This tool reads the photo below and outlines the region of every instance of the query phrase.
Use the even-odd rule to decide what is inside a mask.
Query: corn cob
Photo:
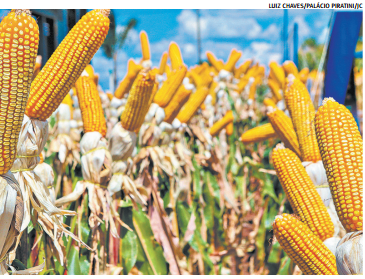
[[[70,93],[68,93],[63,100],[62,103],[67,105],[69,106],[71,119],[72,119],[73,115],[73,101],[71,96]]]
[[[105,93],[107,94],[109,100],[111,101],[114,97],[115,96],[111,93],[109,92]]]
[[[145,31],[141,31],[140,33],[140,37],[142,53],[142,61],[150,60],[150,50],[148,38],[147,33]]]
[[[166,64],[165,70],[167,78],[168,77],[169,77],[171,73],[171,68],[169,64]]]
[[[173,71],[173,72],[162,86],[157,92],[154,98],[154,102],[163,108],[167,106],[171,99],[178,89],[180,85],[181,85],[186,74],[187,70],[186,66],[182,65],[181,67],[176,70]]]
[[[287,77],[289,74],[293,74],[296,78],[298,75],[298,70],[296,66],[293,61],[288,61],[290,60],[286,61],[285,61],[282,66]]]
[[[235,65],[240,58],[242,54],[241,52],[237,52],[236,49],[232,49],[232,50],[226,63],[224,66],[224,70],[231,72],[233,72]]]
[[[344,106],[336,102],[331,98],[326,98],[316,114],[315,121],[315,126],[316,134],[323,162],[337,213],[342,224],[347,232],[363,230],[363,177],[363,158],[362,154],[363,148],[363,141],[355,121],[350,111]]]
[[[226,127],[226,132],[227,136],[229,136],[233,134],[234,126],[233,122],[230,122]]]
[[[83,125],[84,133],[93,132],[99,132],[104,138],[107,130],[106,126],[106,122],[103,111],[100,97],[96,86],[92,78],[88,76],[81,76],[75,84],[78,92],[78,95],[77,95],[82,116]]]
[[[164,52],[161,57],[159,68],[159,75],[163,75],[165,71],[167,61],[168,57],[168,53],[166,52]]]
[[[57,48],[41,71],[32,83],[30,94],[26,110],[26,115],[33,119],[46,120],[57,108],[92,58],[103,42],[108,32],[110,22],[108,18],[110,10],[93,10],[84,15],[76,25],[72,29]]]
[[[89,64],[85,67],[85,71],[88,75],[88,76],[94,80],[94,69],[91,64]]]
[[[94,74],[94,82],[98,87],[99,75],[99,74]]]
[[[180,49],[178,45],[174,42],[171,42],[169,48],[169,55],[171,63],[172,70],[176,70],[180,68],[180,67],[184,65]]]
[[[275,99],[275,100],[279,101],[283,99],[282,93],[280,88],[279,86],[274,80],[270,79],[268,81],[268,85],[271,91],[273,96]]]
[[[277,108],[276,103],[272,100],[274,99],[269,98],[265,98],[263,101],[264,105],[268,107]]]
[[[41,67],[42,60],[42,56],[40,55],[38,55],[36,59],[36,61],[33,73],[32,80],[33,81],[40,71]]]
[[[209,130],[211,136],[215,136],[222,130],[226,128],[228,124],[233,123],[234,118],[233,114],[231,110],[229,110],[225,115],[225,116],[213,124],[214,125],[210,128],[210,132]]]
[[[253,143],[263,141],[272,138],[277,137],[277,135],[275,131],[270,123],[269,123],[259,126],[255,127],[247,131],[241,135],[240,140],[245,144]]]
[[[298,139],[293,126],[291,119],[282,111],[276,108],[269,108],[267,114],[268,117],[271,124],[281,140],[285,145],[288,148],[294,152],[301,159],[301,155],[299,147]]]
[[[16,156],[18,139],[22,124],[35,64],[38,49],[39,37],[39,30],[36,21],[32,18],[29,10],[18,10],[13,10],[6,16],[2,20],[0,26],[0,59],[1,63],[0,72],[0,111],[0,149],[1,153],[0,160],[0,175],[5,174],[12,166]]]
[[[307,79],[308,79],[309,74],[309,70],[308,68],[304,68],[299,72],[298,76],[302,83],[305,84],[306,84]]]
[[[315,133],[314,124],[315,110],[309,94],[304,84],[299,81],[299,79],[295,78],[291,85],[289,84],[287,89],[284,94],[285,102],[290,113],[294,128],[298,138],[301,155],[303,161],[307,161],[316,162],[321,160],[321,157],[318,146]]]
[[[241,93],[245,88],[249,82],[249,75],[246,75],[242,78],[241,79],[237,85],[237,92]]]
[[[269,65],[272,77],[273,77],[280,86],[281,89],[284,89],[285,87],[285,73],[283,69],[275,62],[271,62]]]
[[[258,81],[256,78],[255,80],[251,85],[249,89],[249,93],[248,100],[250,100],[254,101],[255,99],[256,92],[257,88]]]
[[[302,222],[306,224],[315,235],[319,237],[322,241],[333,236],[334,232],[334,226],[331,220],[331,218],[322,200],[309,176],[298,157],[290,150],[279,144],[274,150],[272,156],[273,164],[278,177],[288,199],[295,214],[299,216]]]
[[[128,68],[126,76],[123,79],[120,83],[114,94],[115,98],[122,99],[125,94],[129,92],[131,88],[133,83],[142,67],[141,65],[137,65],[134,61],[133,59],[129,59],[128,64]]]
[[[186,102],[187,102],[191,95],[192,90],[187,90],[184,85],[181,85],[178,90],[164,110],[165,112],[165,117],[164,121],[170,124],[171,124],[178,114],[180,110]]]
[[[318,237],[313,234],[307,226],[292,216],[284,213],[282,216],[276,216],[273,225],[274,234],[280,245],[283,249],[305,275],[338,275],[336,265],[336,260],[335,256],[323,243]]]
[[[235,78],[239,79],[240,78],[242,74],[246,74],[246,73],[251,65],[252,63],[252,59],[248,59],[250,60],[246,60],[244,63],[240,65],[238,69],[236,69],[235,74],[234,73]]]
[[[206,53],[207,58],[209,62],[218,72],[223,69],[224,65],[225,64],[220,63],[214,55],[214,54],[208,51]]]
[[[138,75],[134,82],[129,95],[127,101],[125,108],[121,116],[121,124],[124,129],[131,131],[139,130],[144,121],[145,115],[147,114],[149,107],[151,95],[153,94],[153,90],[155,86],[155,75],[149,71],[142,70]]]
[[[259,66],[257,69],[255,75],[256,73],[256,77],[261,77],[261,78],[265,76],[265,67],[263,66]]]
[[[191,96],[182,109],[181,109],[176,118],[182,123],[186,123],[191,119],[202,104],[209,93],[209,91],[207,87],[199,87],[193,95]]]

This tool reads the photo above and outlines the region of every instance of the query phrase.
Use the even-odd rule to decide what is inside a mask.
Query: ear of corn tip
[[[141,31],[140,34],[141,45],[142,51],[142,60],[150,60],[150,50],[148,38],[147,33],[145,31]]]
[[[233,123],[234,118],[233,113],[230,109],[224,116],[224,117],[219,120],[213,124],[214,125],[210,128],[210,132],[209,130],[211,136],[216,136],[220,131],[224,129],[231,123]]]
[[[181,66],[183,66],[183,61],[180,49],[178,45],[174,42],[171,42],[169,48],[169,55],[171,63],[172,70],[176,70]]]
[[[260,126],[255,127],[247,131],[241,135],[240,140],[245,144],[253,143],[263,141],[272,138],[277,137],[277,135],[275,131],[270,123],[267,123]]]

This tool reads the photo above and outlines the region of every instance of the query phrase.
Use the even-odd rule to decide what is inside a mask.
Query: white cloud
[[[326,40],[328,35],[329,29],[327,26],[326,28],[324,28],[320,35],[319,35],[317,39],[317,43],[321,44],[325,43]]]
[[[274,24],[269,25],[261,34],[260,38],[271,40],[276,40],[280,38],[281,32],[282,31],[281,28],[278,27],[277,24],[273,23]]]
[[[294,23],[297,23],[298,25],[298,31],[299,39],[299,43],[303,42],[303,40],[311,35],[313,36],[311,29],[308,25],[304,18],[304,16],[300,15],[302,16],[296,16],[294,19]]]

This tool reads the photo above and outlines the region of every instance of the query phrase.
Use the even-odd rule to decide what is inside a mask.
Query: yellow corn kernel
[[[91,64],[88,64],[85,68],[85,70],[89,77],[91,77],[94,81],[94,69]]]
[[[46,120],[57,108],[83,71],[103,42],[108,32],[110,21],[108,17],[110,10],[93,10],[84,15],[68,34],[54,52],[51,57],[32,83],[30,94],[26,110],[26,115],[33,119]]]
[[[301,155],[299,147],[298,139],[293,126],[291,119],[282,111],[276,108],[270,107],[272,108],[268,108],[267,116],[275,131],[279,137],[286,147],[293,151],[301,159]]]
[[[166,64],[165,70],[167,78],[168,77],[169,77],[171,73],[171,68],[169,64]]]
[[[167,61],[168,57],[168,53],[166,52],[164,52],[161,57],[159,68],[159,75],[163,75],[165,71]]]
[[[331,98],[326,98],[316,114],[315,121],[315,129],[320,151],[334,202],[338,217],[347,232],[363,230],[363,141],[357,125],[350,111],[344,106],[336,102]]]
[[[255,79],[255,80],[251,85],[249,89],[249,94],[248,99],[254,101],[255,99],[256,91],[257,89],[258,79]]]
[[[268,85],[270,89],[275,100],[279,101],[283,99],[282,91],[279,86],[274,80],[270,79],[268,81]]]
[[[296,78],[298,75],[298,70],[296,66],[293,61],[288,60],[284,62],[282,66],[284,70],[286,76],[290,75],[288,74],[293,74]]]
[[[0,108],[0,175],[4,174],[11,169],[16,156],[18,139],[22,124],[35,64],[38,49],[39,39],[39,30],[36,21],[32,18],[29,10],[15,9],[8,13],[2,20],[0,24]]]
[[[271,107],[277,109],[276,103],[272,100],[274,99],[269,98],[265,98],[263,101],[264,105],[268,107]]]
[[[299,72],[298,76],[302,83],[305,84],[306,84],[309,74],[309,70],[308,68],[304,68]]]
[[[155,75],[150,73],[152,71],[141,70],[133,84],[129,94],[125,108],[121,116],[121,124],[124,129],[131,131],[139,130],[144,121],[145,116],[148,112],[151,96],[153,94],[153,90],[155,86]]]
[[[145,31],[141,31],[140,33],[140,37],[142,53],[142,59],[143,61],[148,60],[150,60],[150,50],[148,38],[147,33]]]
[[[187,67],[183,65],[172,73],[167,80],[163,83],[162,87],[158,90],[154,98],[154,102],[163,108],[166,107],[182,83],[187,71]]]
[[[93,79],[88,76],[81,76],[77,81],[75,85],[78,95],[77,95],[82,117],[84,133],[91,132],[99,132],[104,138],[106,135],[107,128],[106,123],[99,93]]]
[[[211,136],[216,136],[222,130],[226,128],[228,124],[233,123],[234,118],[233,113],[230,109],[225,115],[225,116],[213,124],[209,131]]]
[[[253,61],[251,60],[253,59],[249,59],[247,60],[236,69],[234,75],[235,78],[238,79],[240,78],[242,74],[246,74],[246,73],[250,67]]]
[[[135,63],[133,59],[129,59],[128,64],[128,68],[127,73],[123,79],[120,83],[114,94],[115,98],[122,99],[125,94],[129,92],[131,88],[133,83],[141,69],[143,68],[142,66]]]
[[[209,92],[208,88],[204,86],[205,87],[201,87],[197,88],[196,92],[191,96],[182,109],[181,109],[176,118],[182,123],[187,123],[194,115],[199,108],[203,103]]]
[[[33,81],[40,71],[41,67],[42,60],[42,56],[40,55],[38,55],[36,59],[36,63],[35,64],[33,73],[32,80]]]
[[[218,83],[214,81],[210,84],[209,91],[209,95],[213,96],[212,97],[211,105],[212,103],[213,107],[216,103],[217,97],[216,87],[217,89]]]
[[[294,129],[298,137],[299,144],[301,156],[303,161],[307,161],[316,162],[321,160],[321,158],[316,138],[314,124],[315,110],[308,91],[303,83],[299,79],[295,78],[291,85],[289,82],[288,87],[284,94],[285,102],[290,114],[293,123]]]
[[[307,225],[311,231],[323,241],[328,238],[332,237],[334,233],[334,226],[327,210],[310,177],[299,159],[295,154],[295,153],[279,144],[274,150],[272,156],[272,161],[278,177],[287,197],[294,212],[294,213],[300,217],[301,221]]]
[[[222,65],[223,64],[219,62],[212,52],[208,51],[206,53],[207,58],[209,62],[218,72],[222,70],[224,66],[224,64]]]
[[[247,131],[241,135],[240,140],[242,142],[245,144],[253,143],[263,141],[272,138],[278,137],[275,131],[270,123],[269,123],[259,126],[255,127]]]
[[[234,130],[234,126],[233,122],[230,122],[226,127],[226,132],[227,136],[231,136],[232,135]]]
[[[285,213],[280,216],[276,216],[273,225],[274,234],[280,245],[288,256],[289,256],[305,275],[338,275],[336,264],[336,257],[323,243],[318,237],[313,234],[307,226],[291,215]]]
[[[171,63],[172,70],[176,70],[183,66],[184,64],[179,46],[174,42],[171,42],[169,48],[169,55]]]
[[[281,89],[284,89],[285,87],[285,73],[282,67],[280,67],[276,62],[272,62],[269,64],[271,75],[276,81],[280,86]]]
[[[169,103],[164,109],[165,113],[165,117],[164,121],[170,124],[171,124],[178,114],[180,110],[188,100],[190,98],[192,90],[187,90],[184,85],[181,85],[178,90]]]
[[[237,50],[236,49],[232,49],[232,50],[226,63],[224,66],[224,70],[231,72],[233,72],[235,65],[240,58],[242,54],[241,52],[237,52]]]

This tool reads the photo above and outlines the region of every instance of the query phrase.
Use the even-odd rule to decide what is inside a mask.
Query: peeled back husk
[[[336,259],[337,270],[340,275],[356,275],[363,274],[363,231],[358,231],[352,232],[346,234],[339,242],[337,246],[335,255]]]

